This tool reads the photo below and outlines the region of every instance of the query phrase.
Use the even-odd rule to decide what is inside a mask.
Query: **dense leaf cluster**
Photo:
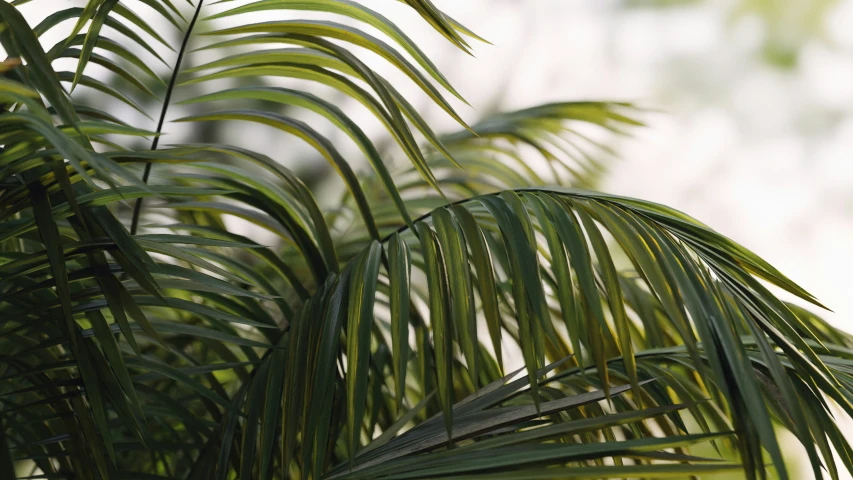
[[[169,0],[93,0],[55,12],[33,27],[24,20],[16,2],[0,2],[0,39],[7,56],[0,71],[0,477],[14,478],[145,479],[396,478],[661,478],[738,471],[763,479],[769,469],[788,479],[776,428],[788,429],[804,447],[816,475],[839,476],[833,449],[845,468],[853,471],[853,453],[832,415],[853,415],[853,340],[808,311],[777,298],[776,291],[819,306],[814,298],[754,254],[678,211],[652,203],[589,191],[601,174],[610,149],[587,135],[591,127],[614,136],[638,125],[631,105],[605,102],[556,103],[488,116],[468,127],[444,95],[461,98],[413,39],[371,5],[345,0],[272,0],[176,5]],[[169,107],[180,104],[192,112],[173,121],[200,124],[241,121],[269,126],[309,145],[317,153],[302,162],[327,161],[346,191],[336,205],[315,200],[316,188],[287,166],[297,163],[288,151],[273,159],[241,144],[162,142]],[[366,50],[405,76],[427,98],[462,125],[458,133],[436,134],[400,90],[361,59]],[[405,4],[449,42],[464,51],[480,38],[425,0],[404,0]],[[386,129],[384,139],[371,138],[341,105],[347,97]],[[364,158],[345,158],[341,144],[320,132],[331,124]],[[186,58],[212,53],[215,60],[183,69]],[[254,233],[262,230],[277,240],[264,245]],[[237,217],[253,231],[229,228]],[[61,33],[55,46],[40,40]],[[507,375],[510,362],[524,365]],[[355,169],[364,159],[370,172]]]

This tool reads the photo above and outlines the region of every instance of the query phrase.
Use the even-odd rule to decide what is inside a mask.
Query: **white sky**
[[[454,84],[474,106],[488,102],[496,92],[481,85],[505,86],[504,102],[509,108],[558,99],[627,99],[666,113],[649,116],[649,126],[620,147],[621,155],[604,187],[606,191],[660,202],[685,211],[756,252],[835,310],[825,315],[836,325],[852,332],[853,302],[847,278],[853,267],[853,105],[853,0],[839,1],[822,20],[825,38],[805,41],[798,65],[787,71],[763,62],[760,52],[767,28],[754,15],[731,19],[731,2],[700,2],[690,6],[663,9],[617,8],[617,2],[585,2],[568,0],[504,1],[440,2],[462,22],[496,44],[476,47],[476,60],[449,53],[437,58]]]

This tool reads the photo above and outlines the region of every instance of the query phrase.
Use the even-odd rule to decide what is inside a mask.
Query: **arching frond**
[[[9,59],[0,64],[0,431],[0,471],[4,477],[109,479],[124,478],[645,478],[739,471],[762,479],[768,467],[788,479],[776,427],[787,429],[804,447],[816,476],[839,477],[834,453],[853,472],[853,453],[832,415],[851,415],[851,339],[809,311],[779,299],[787,295],[820,307],[814,298],[754,254],[680,212],[652,203],[582,190],[594,184],[603,169],[599,156],[613,153],[587,127],[614,134],[639,125],[629,104],[602,102],[556,103],[488,116],[468,127],[457,110],[461,97],[413,39],[374,5],[338,0],[178,3],[150,0],[127,5],[111,0],[91,0],[83,7],[55,11],[31,28],[13,3],[0,2],[0,40]],[[166,139],[172,121],[198,125],[240,121],[284,131],[311,147],[347,189],[340,204],[328,201],[291,164],[315,161],[286,150],[269,155],[209,138]],[[466,52],[478,37],[426,0],[402,1],[447,41]],[[461,126],[459,132],[441,136],[381,70],[395,72]],[[387,140],[353,118],[349,104],[367,111]],[[361,159],[331,140],[328,123],[354,143]],[[373,172],[358,171],[364,160]]]

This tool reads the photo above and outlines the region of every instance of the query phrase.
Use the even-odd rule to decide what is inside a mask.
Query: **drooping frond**
[[[607,457],[628,445],[529,448],[530,463],[509,456],[503,464],[487,453],[486,446],[533,442],[571,436],[573,421],[610,411],[599,404],[580,415],[554,418],[546,406],[568,394],[597,389],[612,402],[613,414],[658,418],[659,428],[678,438],[655,439],[647,429],[628,429],[639,450],[677,447],[716,436],[725,437],[741,450],[747,468],[763,470],[763,451],[776,466],[784,466],[772,424],[781,423],[802,441],[818,468],[829,447],[850,451],[839,431],[825,431],[819,419],[831,416],[824,394],[850,415],[849,376],[841,356],[827,362],[826,355],[847,351],[851,338],[831,332],[817,318],[778,300],[757,279],[767,281],[806,300],[814,299],[756,256],[678,212],[647,202],[580,191],[542,188],[488,195],[436,210],[411,229],[386,238],[384,261],[376,242],[346,266],[331,296],[324,288],[318,314],[305,313],[290,330],[290,347],[299,349],[293,360],[308,369],[271,396],[284,398],[283,428],[296,430],[283,438],[339,438],[338,442],[286,446],[284,470],[317,476],[321,465],[340,448],[357,454],[332,472],[332,477],[395,478],[410,467],[414,476],[440,474],[523,477],[549,458],[561,464],[598,452]],[[502,344],[519,345],[531,388],[484,405],[527,403],[524,421],[509,418],[494,425],[505,435],[494,437],[490,428],[470,430],[497,413],[478,415],[454,403],[465,395],[487,397],[476,389],[499,378]],[[395,432],[424,413],[439,415],[402,436],[382,435],[358,453],[359,442],[378,430]],[[346,331],[346,376],[333,380],[340,351],[324,343]],[[660,415],[661,409],[685,410],[698,425],[698,438],[677,414]],[[546,381],[538,372],[548,359],[567,358]],[[388,320],[373,323],[374,301],[387,302]],[[616,249],[626,256],[634,274],[617,271]],[[426,275],[428,288],[424,291],[411,282],[416,269]],[[444,452],[447,443],[474,437],[478,442]],[[429,305],[425,323],[405,321],[419,315],[418,305]],[[674,468],[683,474],[713,469],[712,465]],[[483,450],[489,465],[466,452]],[[414,332],[415,344],[399,347]],[[406,414],[395,413],[401,404],[410,406]],[[604,235],[614,238],[618,247],[606,244]],[[340,396],[323,402],[331,390]],[[545,415],[546,421],[526,422]],[[633,459],[644,455],[621,453]]]
[[[460,201],[477,195],[524,187],[554,185],[588,188],[596,184],[598,176],[605,171],[614,151],[581,133],[584,127],[594,126],[605,132],[623,133],[624,129],[642,124],[625,116],[635,110],[631,105],[605,102],[565,102],[487,116],[466,130],[442,136],[441,140],[456,163],[434,150],[428,157],[445,196],[430,188],[412,166],[391,170],[407,210],[418,217],[450,201]],[[408,225],[389,204],[387,196],[381,187],[381,179],[375,175],[364,175],[361,180],[381,235]],[[339,250],[357,252],[368,234],[363,227],[353,220],[357,215],[357,202],[347,194],[342,208],[335,212],[335,219],[342,218],[342,229],[353,245],[341,245]]]
[[[636,125],[630,105],[605,102],[555,103],[486,117],[468,127],[455,107],[461,98],[419,46],[375,5],[339,0],[174,3],[154,0],[128,5],[112,0],[91,0],[83,7],[56,11],[31,28],[13,3],[0,2],[0,40],[8,57],[0,69],[0,383],[0,473],[6,477],[111,479],[122,478],[543,478],[658,477],[742,470],[755,479],[769,466],[788,479],[774,427],[783,426],[804,445],[815,475],[839,475],[832,451],[853,471],[853,452],[832,418],[834,408],[851,415],[851,339],[808,311],[779,300],[770,288],[818,305],[812,297],[757,256],[679,212],[652,203],[569,188],[594,185],[609,149],[580,126],[618,133]],[[340,205],[329,205],[291,166],[301,159],[289,151],[264,156],[248,145],[167,136],[173,120],[190,125],[241,121],[277,129],[312,147],[347,189]],[[393,69],[460,125],[460,132],[441,136],[366,56]],[[408,7],[447,41],[467,52],[478,37],[426,0],[404,0]],[[348,158],[318,122],[334,126],[357,146],[362,158]],[[385,131],[385,144],[347,111],[350,102],[367,111]],[[55,46],[38,41],[61,33]],[[506,376],[504,365],[524,365]],[[358,172],[363,159],[372,172]]]

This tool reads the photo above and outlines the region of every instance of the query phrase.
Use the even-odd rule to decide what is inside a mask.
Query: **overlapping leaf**
[[[833,404],[851,416],[853,341],[808,311],[777,299],[768,284],[815,305],[815,299],[757,256],[676,210],[637,200],[544,185],[589,187],[605,168],[600,158],[613,152],[577,126],[585,123],[613,133],[636,125],[630,105],[604,102],[557,103],[487,116],[468,129],[453,104],[461,98],[418,44],[373,5],[340,0],[225,2],[214,15],[206,4],[148,0],[129,5],[109,0],[90,0],[84,7],[59,10],[31,29],[13,4],[0,3],[0,39],[9,58],[0,69],[0,380],[0,473],[14,478],[14,463],[32,465],[31,478],[122,478],[536,478],[663,477],[743,470],[752,478],[762,477],[768,466],[787,479],[775,427],[784,426],[804,445],[816,477],[853,469],[853,451],[833,419]],[[247,121],[272,126],[308,143],[342,179],[349,193],[334,210],[300,174],[282,166],[293,158],[260,156],[243,145],[166,142],[173,96],[192,111],[180,122]],[[463,125],[459,133],[438,136],[399,90],[361,58],[365,49],[404,75],[432,103]],[[427,0],[403,1],[450,43],[468,52],[475,35]],[[354,142],[374,173],[365,175],[319,127],[290,116],[292,106],[316,112]],[[338,93],[364,106],[385,129],[393,149],[385,148],[341,107]],[[272,233],[272,242],[233,228],[234,217]],[[706,441],[725,459],[690,454],[689,447]],[[200,96],[188,89],[216,81],[223,88]],[[334,20],[301,20],[300,12],[331,14]],[[63,40],[42,46],[38,40],[60,31]],[[270,16],[264,23],[246,21],[254,11]],[[77,64],[57,73],[52,64],[70,60]],[[116,101],[138,111],[125,119]],[[504,377],[503,367],[523,363],[522,369]],[[286,88],[275,83],[282,78],[298,80]]]

